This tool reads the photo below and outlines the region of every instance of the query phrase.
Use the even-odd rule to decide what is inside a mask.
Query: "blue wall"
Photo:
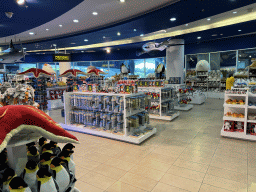
[[[202,42],[198,44],[191,44],[185,45],[185,55],[189,54],[204,53],[222,51],[241,49],[251,48],[256,47],[256,35],[245,35],[247,36],[235,37],[228,39],[220,39],[206,42]],[[72,61],[90,61],[113,60],[120,60],[135,59],[139,59],[161,57],[166,57],[166,51],[159,52],[155,56],[151,56],[147,54],[144,54],[138,57],[136,54],[137,48],[130,48],[128,49],[115,50],[108,54],[104,51],[100,51],[92,53],[73,53],[71,57]],[[53,62],[52,54],[38,55],[32,54],[26,56],[25,63],[46,62]]]
[[[204,42],[202,42],[198,44],[194,44],[186,45],[185,48],[185,55],[189,54],[204,53],[222,51],[233,50],[251,48],[256,47],[256,35],[254,34],[252,35],[240,36],[227,39],[220,39],[212,41]]]

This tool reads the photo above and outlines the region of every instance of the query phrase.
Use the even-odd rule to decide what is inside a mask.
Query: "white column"
[[[60,74],[64,73],[65,71],[71,69],[71,62],[59,62]],[[62,81],[66,82],[66,79],[68,79],[64,77],[63,76]]]
[[[166,49],[166,77],[167,81],[170,77],[181,77],[181,81],[183,85],[184,76],[183,72],[184,68],[184,45],[178,45],[176,46],[170,46],[170,47]],[[170,41],[170,44],[184,44],[184,40],[182,39],[175,39]]]

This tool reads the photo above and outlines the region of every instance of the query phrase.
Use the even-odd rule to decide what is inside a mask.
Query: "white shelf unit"
[[[66,130],[84,133],[108,138],[123,141],[132,143],[137,144],[139,144],[151,136],[156,133],[157,129],[155,127],[151,130],[146,130],[146,128],[151,127],[145,123],[145,125],[139,127],[138,129],[142,131],[145,131],[145,133],[138,136],[133,136],[131,131],[130,133],[127,126],[127,117],[129,117],[145,111],[145,108],[140,110],[137,110],[129,112],[127,111],[126,100],[127,99],[133,97],[140,96],[144,96],[144,93],[128,94],[103,93],[85,92],[65,92],[64,94],[64,98],[65,120],[65,124],[61,124],[62,127]],[[112,131],[108,130],[104,130],[100,128],[96,128],[91,126],[85,126],[81,124],[71,124],[69,117],[69,113],[72,109],[72,106],[70,104],[70,99],[71,95],[74,95],[74,97],[78,97],[84,95],[88,95],[88,96],[92,95],[101,96],[116,96],[123,97],[124,101],[123,120],[123,133],[118,132],[116,134]]]
[[[52,100],[50,97],[50,91],[58,91],[62,90],[64,94],[64,92],[68,87],[66,86],[62,86],[64,87],[54,87],[46,88],[48,101],[47,108],[48,106],[48,110],[55,109],[57,109],[64,108],[64,104],[61,99],[62,98]]]
[[[174,103],[176,98],[175,99],[176,93],[176,89],[171,87],[139,87],[138,90],[140,92],[148,93],[149,92],[154,93],[158,93],[160,97],[159,96],[159,101],[156,102],[152,101],[150,102],[153,103],[157,103],[160,105],[159,110],[159,115],[157,114],[149,114],[149,117],[153,119],[164,120],[170,121],[174,119],[180,115],[180,113],[176,111],[175,113],[174,111],[174,107],[171,115],[168,115],[162,113],[162,104],[166,102],[170,101]],[[166,99],[162,99],[162,93],[165,89],[165,91],[170,91],[171,96],[170,97]],[[166,113],[168,114],[168,112]]]
[[[255,140],[256,142],[256,136],[249,133],[247,127],[249,122],[250,123],[255,123],[256,125],[256,120],[249,120],[248,117],[250,111],[251,113],[251,111],[256,114],[256,106],[249,106],[248,103],[253,100],[255,103],[256,101],[256,94],[253,94],[247,91],[247,93],[245,94],[225,94],[224,105],[224,115],[223,120],[226,121],[226,120],[235,121],[239,121],[244,123],[244,128],[243,132],[235,132],[225,131],[223,125],[221,132],[221,136],[235,138],[247,140]],[[239,100],[241,99],[245,101],[245,105],[233,104],[226,104],[226,100],[228,100],[229,99],[234,99]],[[239,118],[229,117],[225,116],[226,112],[230,112],[234,113],[234,112],[238,113],[242,113],[244,114],[244,118]]]
[[[179,93],[179,89],[185,89],[186,87],[186,85],[184,84],[167,84],[166,87],[172,87],[172,86],[176,88],[177,95],[178,99],[178,101],[183,97],[188,97],[188,95],[183,93],[184,94]],[[179,104],[176,106],[174,106],[175,111],[176,110],[187,111],[193,108],[193,105],[191,104],[185,104],[181,105]]]

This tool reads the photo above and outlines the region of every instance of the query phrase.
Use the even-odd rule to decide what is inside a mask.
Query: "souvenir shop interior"
[[[162,0],[149,2],[145,0],[112,0],[108,2],[88,0],[62,1],[64,7],[57,7],[61,0],[53,1],[14,0],[6,3],[10,9],[4,8],[3,31],[0,31],[0,191],[8,192],[159,192],[180,191],[201,192],[256,191],[256,49],[255,36],[256,4],[249,0],[223,1],[223,6],[217,6],[216,1],[210,2],[197,1],[193,3],[181,0]],[[51,12],[43,18],[36,16],[31,21],[30,14],[43,14],[42,5]],[[196,18],[181,13],[186,12],[189,6]],[[109,12],[116,14],[123,12],[118,19]],[[90,7],[90,15],[82,12]],[[19,20],[17,16],[23,17],[24,23]]]

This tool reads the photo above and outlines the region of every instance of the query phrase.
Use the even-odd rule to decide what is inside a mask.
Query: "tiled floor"
[[[252,142],[233,139],[223,138],[219,135],[223,123],[222,119],[223,113],[223,100],[215,99],[208,99],[204,105],[196,106],[188,112],[181,112],[180,116],[172,122],[158,121],[151,120],[151,124],[158,128],[157,134],[140,145],[135,145],[89,135],[73,132],[71,133],[79,138],[80,144],[75,147],[74,159],[76,164],[76,176],[78,180],[76,187],[82,192],[143,192],[147,191],[158,192],[174,192],[178,191],[183,192],[187,191],[196,192],[226,192],[230,191],[239,192],[251,192],[256,191],[256,143]],[[64,122],[60,115],[60,110],[51,111],[50,115],[58,122]]]

